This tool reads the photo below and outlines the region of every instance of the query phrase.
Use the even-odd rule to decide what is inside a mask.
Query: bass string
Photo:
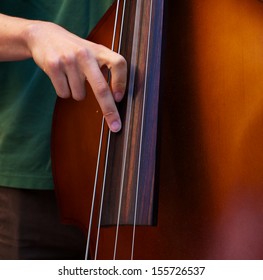
[[[119,232],[121,211],[123,198],[122,200],[124,186],[125,174],[127,159],[129,140],[129,135],[131,120],[132,110],[134,98],[134,92],[136,69],[134,66],[130,71],[129,85],[127,101],[126,120],[126,129],[124,139],[124,149],[122,161],[121,184],[119,199],[118,211],[116,227],[114,246],[113,259],[116,260]],[[143,12],[143,0],[138,0],[136,4],[135,24],[134,28],[131,63],[131,66],[137,65],[138,56],[139,52],[139,36],[141,25],[141,20]],[[135,233],[137,214],[139,186],[141,154],[142,147],[143,129],[143,121],[142,124],[140,134],[139,157],[138,161],[139,161],[137,170],[136,191],[134,208],[133,227],[131,247],[131,252],[130,259],[133,259],[134,251],[135,237]],[[148,68],[148,64],[150,40],[150,35],[152,12],[152,8],[153,2],[151,0],[150,5],[150,18],[148,30],[147,54],[146,57],[146,69]],[[145,104],[147,85],[147,71],[146,71],[144,87],[143,94],[143,102],[142,119],[144,119],[145,109]]]
[[[137,176],[136,188],[134,212],[133,230],[132,235],[132,243],[131,260],[133,260],[134,254],[135,242],[135,238],[137,219],[138,200],[139,192],[140,176],[141,158],[142,150],[143,134],[144,128],[145,110],[146,98],[147,88],[148,72],[149,58],[150,42],[150,38],[152,22],[152,20],[153,0],[151,0],[150,5],[150,12],[148,30],[147,46],[146,57],[146,65],[145,69],[146,69],[144,84],[143,96],[142,117],[142,123],[140,133],[139,157],[138,161]]]
[[[91,204],[89,224],[88,228],[87,239],[86,245],[85,260],[87,260],[89,255],[90,241],[91,231],[92,227],[95,208],[95,201],[98,183],[98,176],[100,168],[101,162],[101,155],[103,143],[103,140],[105,132],[105,118],[103,117],[102,119],[100,135],[100,139],[99,143],[97,159],[95,176],[94,180],[92,200]],[[106,151],[104,171],[100,202],[99,215],[97,229],[96,245],[95,248],[94,259],[97,259],[100,232],[102,213],[105,186],[106,174],[108,159],[110,139],[111,132],[108,130],[107,146]],[[116,39],[117,27],[118,20],[121,0],[118,0],[117,3],[115,18],[112,40],[112,44],[111,49],[114,50],[115,43]],[[123,10],[121,20],[120,38],[122,35],[125,6],[126,0],[124,0]],[[108,84],[110,84],[110,69],[108,72]],[[120,39],[118,49],[118,54],[120,51],[121,39]]]
[[[138,0],[136,4],[135,20],[133,37],[132,50],[131,60],[130,67],[129,86],[127,94],[127,100],[126,121],[125,125],[126,129],[126,132],[124,136],[124,143],[122,163],[121,182],[120,181],[121,186],[120,190],[119,199],[118,211],[115,236],[114,246],[113,259],[116,259],[119,233],[120,219],[121,215],[122,201],[124,186],[125,175],[129,140],[129,135],[131,120],[133,100],[134,93],[135,79],[137,61],[139,48],[138,49],[139,39],[140,21],[142,13],[142,1]]]
[[[126,128],[124,139],[124,149],[122,162],[121,183],[119,198],[118,212],[114,245],[113,259],[116,259],[119,231],[122,202],[122,198],[124,186],[125,170],[129,138],[129,129],[131,121],[131,115],[134,91],[135,73],[136,69],[132,68],[130,76],[127,102],[126,123],[127,130]],[[134,209],[134,217],[131,250],[131,259],[133,259],[134,252],[135,236],[137,213],[140,173],[140,168],[142,144],[144,124],[143,120],[142,122],[140,134],[139,155],[139,161],[137,169],[136,191]],[[104,194],[106,177],[106,173],[108,162],[109,146],[111,133],[109,130],[107,141],[103,181],[102,186],[101,197],[97,230],[96,246],[95,247],[94,259],[97,259],[98,249],[99,243],[102,214]],[[140,20],[142,13],[142,1],[137,1],[135,20],[134,34],[132,52],[131,65],[136,65],[138,54],[138,49],[140,24]],[[92,213],[90,220],[88,237],[87,240],[86,255],[85,259],[87,259],[88,255],[93,212],[94,212],[94,205],[98,174],[101,155],[102,139],[104,135],[104,127],[105,121],[103,117],[102,121],[101,132],[96,173],[95,178],[91,211]],[[142,119],[144,119],[145,109],[145,103],[147,87],[148,66],[150,42],[150,36],[153,0],[150,1],[150,17],[148,31],[148,37],[146,57],[146,70],[143,94]],[[116,38],[117,22],[119,11],[120,1],[118,1],[117,5],[114,28],[112,46],[112,51],[114,48]],[[120,53],[123,24],[126,4],[126,0],[124,0],[121,21],[120,39],[117,52]],[[110,77],[107,81],[110,82]]]
[[[103,117],[102,122],[100,134],[100,138],[98,152],[97,159],[95,176],[94,180],[93,191],[91,207],[90,212],[90,216],[88,229],[86,245],[85,258],[85,260],[87,260],[89,255],[90,241],[91,232],[93,219],[95,206],[95,200],[97,189],[98,182],[98,178],[100,162],[102,147],[102,142],[104,131],[104,126],[105,121]]]
[[[107,144],[106,151],[104,168],[103,179],[100,204],[99,215],[99,216],[97,228],[97,233],[95,251],[95,260],[97,257],[99,244],[102,215],[103,206],[105,190],[106,180],[108,162],[110,145],[111,133],[112,132],[108,131]],[[120,0],[118,0],[117,5],[115,18],[113,36],[112,44],[111,49],[114,50],[117,34],[117,27],[120,10]],[[121,22],[119,38],[118,47],[117,53],[120,53],[121,43],[122,34],[124,17],[126,0],[125,0],[123,4],[123,6],[121,18]],[[109,69],[108,76],[108,83],[110,83],[110,71]]]

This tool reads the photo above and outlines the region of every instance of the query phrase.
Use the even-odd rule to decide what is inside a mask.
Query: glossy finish
[[[193,0],[179,1],[165,1],[164,18],[164,33],[161,76],[161,104],[159,114],[158,147],[158,157],[156,173],[158,180],[158,213],[155,217],[156,226],[137,226],[134,253],[134,259],[263,259],[263,251],[263,119],[263,7],[260,1],[243,0],[197,1]],[[99,258],[112,259],[115,240],[116,227],[103,227],[100,233]],[[120,226],[116,258],[130,259],[133,228],[130,226]],[[91,250],[95,247],[94,243],[96,238],[92,236]]]

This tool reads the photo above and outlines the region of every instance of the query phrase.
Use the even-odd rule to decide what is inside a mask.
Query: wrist
[[[35,43],[37,40],[37,35],[39,31],[41,22],[36,20],[28,20],[23,27],[21,34],[21,45],[23,46],[24,50],[24,55],[28,57],[26,58],[32,58],[33,56],[33,50]]]
[[[28,42],[30,34],[30,25],[32,25],[33,21],[25,19],[18,18],[0,14],[0,35],[1,39],[0,46],[0,61],[10,61],[21,60],[26,59],[32,57]]]

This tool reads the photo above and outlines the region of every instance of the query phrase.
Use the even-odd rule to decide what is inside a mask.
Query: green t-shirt
[[[50,137],[53,111],[56,99],[56,95],[50,80],[42,70],[38,68],[32,59],[18,62],[0,62],[0,186],[34,189],[53,189],[53,181],[51,169],[50,150]],[[114,0],[80,0],[76,1],[70,0],[0,0],[0,13],[31,19],[35,19],[55,22],[72,32],[84,38],[95,25]]]

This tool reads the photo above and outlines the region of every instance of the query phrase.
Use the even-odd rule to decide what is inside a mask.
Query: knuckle
[[[71,94],[73,95],[73,99],[77,101],[81,101],[85,99],[86,94],[83,92],[78,92]]]
[[[118,53],[114,51],[111,50],[103,45],[97,44],[96,47],[97,58],[106,64],[109,68],[114,67],[118,67],[116,68],[122,67],[120,68],[125,68],[127,67],[127,63],[124,57]]]
[[[112,58],[111,62],[110,69],[114,69],[113,68],[119,71],[121,71],[125,73],[127,68],[127,63],[124,57],[116,53]]]
[[[118,119],[118,112],[116,111],[112,108],[108,108],[110,107],[103,109],[102,112],[103,115],[106,120],[110,122],[114,120]]]
[[[103,113],[103,115],[106,119],[107,118],[111,116],[116,112],[112,111],[108,111],[106,109]]]
[[[59,59],[56,57],[51,57],[53,58],[48,58],[45,62],[45,67],[44,67],[46,72],[49,73],[53,74],[57,73],[57,72],[60,68],[61,64]]]
[[[71,94],[70,91],[62,90],[64,91],[61,91],[57,92],[57,95],[61,98],[65,99],[70,98]]]
[[[45,69],[51,73],[55,73],[59,70],[72,67],[75,63],[76,61],[75,54],[73,53],[68,53],[66,54],[62,54],[57,56],[51,57],[48,58],[45,62]]]
[[[97,82],[95,85],[96,88],[95,89],[96,94],[98,97],[99,98],[103,98],[107,96],[108,94],[108,85],[104,82]]]
[[[127,63],[125,59],[120,55],[119,54],[116,60],[115,65],[120,68],[126,68],[127,67]]]
[[[63,55],[60,59],[61,62],[64,66],[69,67],[73,65],[74,65],[75,61],[75,57],[74,54],[66,54],[68,55]]]
[[[76,51],[76,56],[78,59],[78,60],[82,61],[80,60],[85,60],[89,58],[89,55],[87,49],[84,47],[79,47]]]

